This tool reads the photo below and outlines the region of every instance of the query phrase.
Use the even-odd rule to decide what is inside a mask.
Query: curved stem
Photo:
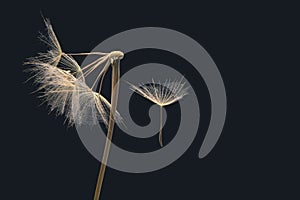
[[[94,200],[99,200],[100,195],[105,173],[106,167],[107,162],[109,154],[111,143],[113,133],[114,123],[114,115],[116,111],[119,89],[119,81],[120,75],[119,60],[115,60],[112,64],[112,74],[111,95],[111,104],[109,120],[108,128],[105,146],[104,150],[100,169],[99,173],[96,187],[94,196]]]
[[[162,108],[164,107],[160,106],[160,127],[159,140],[160,146],[163,147],[162,134]]]

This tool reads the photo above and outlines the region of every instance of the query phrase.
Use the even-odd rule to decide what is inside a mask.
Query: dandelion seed
[[[161,84],[160,82],[157,83],[156,84],[152,78],[152,82],[145,84],[142,83],[137,86],[134,85],[130,83],[130,89],[145,98],[156,104],[160,107],[160,125],[159,142],[161,146],[163,146],[162,131],[162,108],[178,101],[188,94],[187,89],[188,91],[188,87],[185,87],[185,82],[183,82],[183,76],[179,81],[175,81],[167,80],[165,82]]]

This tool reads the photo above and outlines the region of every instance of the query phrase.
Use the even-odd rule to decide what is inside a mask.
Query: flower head
[[[102,121],[107,126],[111,104],[100,93],[93,91],[94,85],[103,77],[109,66],[111,59],[116,58],[109,55],[110,53],[95,52],[90,54],[96,54],[100,56],[100,58],[88,65],[81,68],[72,56],[63,52],[49,20],[45,20],[45,24],[47,29],[47,35],[43,35],[39,38],[48,45],[49,49],[46,53],[39,53],[39,55],[35,57],[29,58],[25,64],[33,66],[29,70],[32,74],[35,83],[39,85],[38,89],[42,94],[41,96],[49,106],[51,111],[56,111],[56,115],[65,115],[68,122],[71,125],[75,123],[80,124],[90,124],[94,125],[98,123],[98,120]],[[85,77],[102,64],[104,62],[104,66],[97,78],[94,84],[91,88],[85,83]],[[119,113],[117,111],[114,115],[116,123],[122,123],[122,119]],[[122,55],[114,53],[115,56],[120,56]]]

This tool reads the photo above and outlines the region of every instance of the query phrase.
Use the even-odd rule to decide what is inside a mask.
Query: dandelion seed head
[[[72,56],[63,52],[49,20],[45,20],[45,24],[47,29],[47,34],[39,36],[41,40],[46,43],[49,49],[46,53],[41,53],[37,56],[28,59],[28,62],[24,63],[31,66],[30,71],[34,80],[34,83],[38,85],[37,91],[41,93],[40,96],[49,107],[51,112],[54,112],[58,115],[65,115],[66,121],[69,125],[73,125],[75,123],[79,125],[87,124],[90,125],[95,125],[102,121],[107,127],[109,119],[109,114],[111,106],[109,102],[99,93],[92,90],[85,82],[85,77],[102,63],[106,63],[104,71],[108,69],[109,59],[121,59],[125,55],[121,52],[117,51],[109,53],[98,53],[102,57],[93,65],[92,65],[84,71],[83,70]],[[123,124],[123,120],[119,113],[116,111],[113,115],[117,124]],[[104,73],[101,71],[99,77]]]

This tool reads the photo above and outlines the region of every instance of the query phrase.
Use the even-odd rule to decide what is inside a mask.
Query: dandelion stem
[[[120,60],[114,60],[112,64],[112,73],[111,94],[111,104],[108,128],[105,146],[104,150],[100,169],[99,173],[96,187],[95,191],[94,200],[99,200],[100,195],[105,173],[106,166],[109,154],[111,143],[113,133],[114,123],[114,117],[116,110],[118,97],[119,89],[120,68],[119,64]]]
[[[109,53],[95,52],[90,52],[88,53],[66,53],[69,55],[74,55],[77,56],[75,55],[79,56],[92,55],[106,55]]]
[[[160,108],[160,129],[159,138],[159,142],[161,146],[162,147],[163,147],[162,136],[162,110],[163,106],[159,106]]]

